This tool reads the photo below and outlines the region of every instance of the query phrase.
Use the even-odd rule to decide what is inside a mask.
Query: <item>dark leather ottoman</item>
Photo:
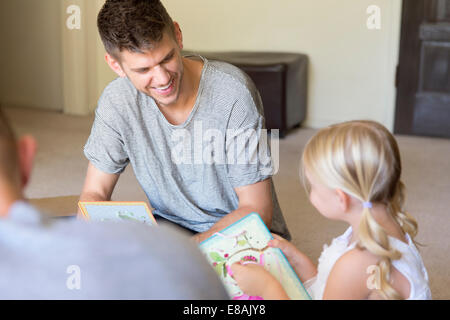
[[[307,86],[308,58],[305,54],[291,53],[259,52],[195,52],[211,60],[218,60],[230,63],[238,67],[248,74],[255,84],[260,93],[263,103],[267,129],[279,129],[280,137],[284,137],[291,128],[299,126],[304,120],[306,115],[307,99]]]

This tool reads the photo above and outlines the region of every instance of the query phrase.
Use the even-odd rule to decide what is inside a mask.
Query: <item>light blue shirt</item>
[[[225,299],[229,298],[222,284],[197,247],[187,236],[170,228],[162,226],[154,227],[132,223],[102,223],[48,219],[26,202],[20,201],[13,204],[7,218],[0,220],[0,299]]]

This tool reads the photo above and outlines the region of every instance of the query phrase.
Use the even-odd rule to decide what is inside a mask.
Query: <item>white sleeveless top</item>
[[[410,282],[410,295],[407,300],[427,300],[431,299],[431,294],[428,283],[428,274],[418,251],[408,234],[406,234],[407,244],[393,237],[389,237],[390,245],[402,254],[400,259],[392,261],[392,265]],[[304,283],[305,287],[313,299],[318,300],[322,299],[328,277],[335,263],[342,255],[356,247],[356,242],[349,244],[352,234],[352,229],[350,226],[344,234],[334,239],[330,246],[325,245],[319,259],[317,275],[313,278]]]

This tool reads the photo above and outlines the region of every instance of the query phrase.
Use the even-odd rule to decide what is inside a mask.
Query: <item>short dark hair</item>
[[[100,36],[107,52],[118,60],[119,53],[124,50],[141,53],[145,50],[149,50],[162,39],[164,32],[168,31],[170,35],[175,36],[175,30],[172,19],[168,14],[165,8],[159,0],[107,0],[98,15],[97,24]]]
[[[14,133],[12,129],[9,124],[8,120],[0,107],[0,173],[2,177],[5,177],[12,181],[17,173],[18,165],[18,159],[16,142],[16,138]]]

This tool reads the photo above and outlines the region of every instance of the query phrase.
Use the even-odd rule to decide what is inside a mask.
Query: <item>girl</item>
[[[404,186],[400,180],[401,170],[400,154],[396,141],[386,128],[376,122],[368,121],[351,121],[328,127],[319,131],[306,145],[302,158],[302,176],[312,204],[324,216],[330,219],[343,221],[351,225],[344,234],[334,239],[329,247],[325,246],[317,267],[302,253],[287,241],[275,235],[269,246],[280,248],[286,256],[313,299],[431,299],[427,273],[413,239],[417,233],[417,224],[413,217],[403,210],[404,196]],[[243,265],[236,263],[231,266],[234,279],[245,293],[252,296],[260,296],[265,299],[289,299],[278,281],[262,267],[255,265]]]

